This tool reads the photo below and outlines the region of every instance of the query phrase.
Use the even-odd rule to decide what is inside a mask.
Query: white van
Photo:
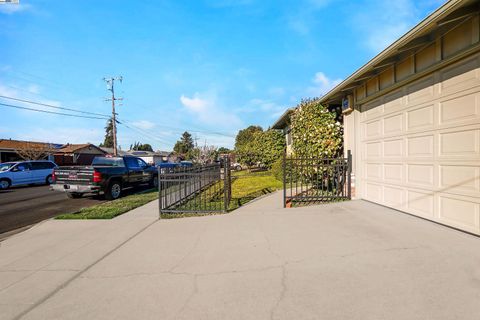
[[[0,189],[6,189],[12,186],[35,184],[52,184],[52,170],[57,167],[52,161],[40,160],[37,161],[32,161],[12,162],[0,163]]]

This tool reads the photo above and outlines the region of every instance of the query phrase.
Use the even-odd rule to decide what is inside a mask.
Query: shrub
[[[283,157],[280,157],[273,163],[271,171],[272,171],[272,174],[277,180],[282,181],[283,181]]]
[[[293,151],[297,156],[312,157],[336,157],[341,155],[343,143],[343,129],[340,123],[336,122],[334,113],[329,112],[327,108],[320,104],[319,99],[307,99],[301,101],[291,116],[291,131],[293,142]]]
[[[281,158],[285,147],[285,140],[283,135],[281,132],[270,129],[265,131],[257,131],[253,133],[250,140],[244,142],[241,146],[236,149],[237,158],[240,163],[250,166],[260,163],[266,167],[271,168],[273,164],[277,159]]]

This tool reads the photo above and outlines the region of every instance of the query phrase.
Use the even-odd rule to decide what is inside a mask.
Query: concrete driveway
[[[1,243],[0,250],[0,316],[4,319],[279,319],[480,319],[480,238],[466,234],[363,201],[356,201],[297,209],[281,209],[281,193],[276,193],[248,205],[229,215],[156,221],[156,202],[152,203],[111,221],[49,221]]]

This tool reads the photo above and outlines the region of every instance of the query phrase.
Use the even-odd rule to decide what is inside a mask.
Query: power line
[[[142,128],[141,128],[130,121],[124,120],[125,119],[121,119],[121,123],[122,121],[124,125],[128,124],[133,127],[134,127],[138,130],[143,132],[144,134],[152,136],[156,136],[156,133],[148,131]],[[117,118],[117,122],[120,122],[119,119],[120,118]],[[164,140],[165,142],[167,141],[165,140]]]
[[[155,124],[157,127],[169,129],[173,129],[176,131],[170,131],[173,133],[179,134],[183,134],[186,130],[187,131],[194,133],[197,133],[210,134],[223,136],[231,138],[235,138],[235,135],[230,135],[225,133],[221,133],[213,131],[201,130],[192,129],[188,129],[181,131],[177,131],[179,129],[177,128],[165,125],[159,124]],[[132,122],[130,122],[125,120],[121,120],[130,124],[133,125]]]
[[[97,113],[90,112],[69,108],[56,106],[49,104],[34,101],[23,99],[16,98],[2,95],[0,95],[0,98],[8,99],[21,102],[38,105],[47,107],[52,108],[58,109],[85,114],[95,115],[97,116],[101,116],[105,118],[110,118],[110,116],[108,115]]]
[[[142,135],[148,139],[152,139],[162,143],[162,144],[166,144],[170,145],[171,143],[167,141],[160,139],[146,132],[142,132],[141,129],[138,128],[133,126],[131,127],[123,122],[117,120],[117,124],[118,123],[122,125],[131,130],[135,131],[141,135]]]
[[[19,109],[37,112],[52,114],[67,116],[81,118],[96,119],[105,120],[105,118],[99,117],[90,116],[86,116],[71,114],[57,112],[45,110],[38,109],[25,107],[13,105],[8,104],[0,103],[1,106],[9,107]]]
[[[70,93],[74,92],[67,89],[61,84],[60,83],[44,77],[20,71],[16,71],[10,69],[4,71],[10,75],[5,75],[5,77],[16,78],[24,81],[31,84],[36,85],[39,83],[43,86],[59,88],[66,92]],[[18,75],[24,75],[28,77],[20,76]],[[33,80],[29,78],[34,78]],[[38,81],[38,80],[42,80],[43,81]]]

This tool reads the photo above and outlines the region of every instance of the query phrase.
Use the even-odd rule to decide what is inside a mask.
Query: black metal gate
[[[347,200],[351,199],[351,180],[352,158],[350,150],[348,150],[346,158],[317,158],[295,157],[288,157],[284,154],[283,167],[283,202],[284,207],[289,207],[309,205],[329,202]]]
[[[227,212],[229,206],[231,195],[231,180],[230,161],[228,157],[224,157],[221,162],[205,165],[198,165],[190,167],[159,168],[159,207],[160,215],[165,214],[188,213],[204,213]]]

